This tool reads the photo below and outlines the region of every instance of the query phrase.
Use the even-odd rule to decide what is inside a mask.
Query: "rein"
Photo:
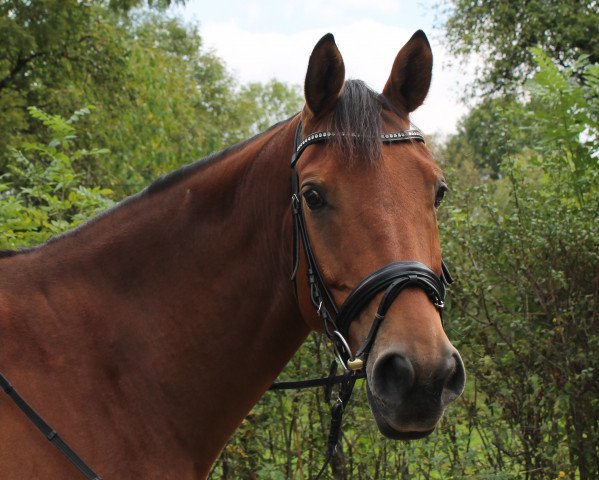
[[[25,414],[29,419],[54,446],[77,468],[86,479],[91,480],[101,480],[101,477],[94,472],[68,445],[57,433],[51,426],[47,424],[44,420],[18,393],[2,373],[0,373],[0,386],[4,391]]]
[[[296,167],[301,155],[309,145],[325,143],[339,134],[332,132],[314,132],[301,140],[302,124],[300,120],[296,130],[294,149],[291,159],[291,202],[294,221],[293,246],[293,269],[291,277],[297,294],[296,278],[300,260],[300,242],[303,249],[308,268],[307,274],[311,303],[322,320],[325,334],[333,343],[335,355],[344,370],[343,375],[337,375],[337,362],[333,361],[328,377],[302,381],[273,383],[270,390],[300,389],[325,386],[325,400],[329,403],[333,384],[341,384],[338,396],[331,409],[331,421],[327,446],[327,458],[316,478],[320,478],[335,452],[340,439],[342,418],[357,379],[366,377],[365,369],[368,356],[380,327],[392,303],[403,290],[409,287],[416,287],[422,289],[439,312],[443,323],[442,313],[447,285],[454,282],[443,260],[439,277],[430,268],[418,261],[398,261],[390,263],[369,275],[354,288],[342,305],[338,307],[320,272],[309,238],[300,196],[300,182]],[[354,356],[347,341],[351,323],[380,291],[384,291],[368,335]],[[388,144],[415,141],[424,142],[423,134],[417,128],[403,131],[380,134],[381,143]]]

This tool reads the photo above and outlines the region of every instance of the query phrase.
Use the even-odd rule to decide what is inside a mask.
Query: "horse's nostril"
[[[389,352],[381,356],[373,365],[372,380],[371,386],[378,399],[389,405],[398,405],[410,398],[414,401],[421,399],[421,406],[427,402],[440,402],[439,405],[443,407],[455,400],[462,393],[465,382],[465,373],[462,361],[458,353],[454,350],[447,355],[438,359],[435,365],[431,365],[428,370],[420,366],[417,373],[418,363],[412,363],[408,357],[396,352]]]
[[[465,371],[463,363],[459,354],[455,353],[450,358],[448,365],[448,370],[445,377],[444,390],[444,403],[448,403],[452,401],[462,393],[465,383]]]
[[[373,379],[373,384],[374,390],[381,400],[392,399],[396,401],[405,398],[413,385],[415,377],[413,366],[407,358],[399,354],[389,354],[378,360],[374,366]]]

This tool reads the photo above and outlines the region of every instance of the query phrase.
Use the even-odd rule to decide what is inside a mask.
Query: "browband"
[[[302,140],[296,137],[296,147],[291,160],[291,167],[294,167],[304,149],[310,145],[317,143],[325,142],[339,134],[332,132],[324,131],[326,132],[316,132],[308,135],[306,138]],[[403,142],[411,140],[419,141],[425,144],[424,136],[420,130],[413,128],[412,129],[389,133],[384,133],[380,135],[380,140],[384,143],[388,143]],[[338,135],[346,136],[357,137],[360,135],[341,133]],[[301,121],[298,126],[297,133],[301,133]]]

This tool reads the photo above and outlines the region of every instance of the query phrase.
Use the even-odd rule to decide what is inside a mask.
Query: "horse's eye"
[[[306,190],[303,194],[304,199],[307,205],[310,210],[316,210],[321,208],[326,205],[326,200],[323,194],[317,190],[313,188]]]
[[[441,185],[438,189],[436,195],[435,201],[434,204],[435,208],[439,208],[441,204],[446,192],[448,191],[448,187],[444,185]]]

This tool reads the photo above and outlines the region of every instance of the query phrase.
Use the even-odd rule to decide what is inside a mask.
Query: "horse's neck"
[[[307,335],[307,328],[299,318],[289,280],[291,228],[289,213],[287,157],[292,134],[287,124],[254,140],[195,173],[122,206],[75,232],[32,252],[5,261],[20,262],[20,278],[36,286],[18,320],[26,325],[30,351],[27,365],[46,365],[48,375],[54,375],[51,366],[58,361],[62,369],[53,382],[69,381],[60,388],[68,398],[70,389],[86,400],[112,412],[130,408],[130,429],[139,431],[146,416],[155,423],[143,426],[143,434],[158,437],[168,428],[203,474],[229,436]],[[0,368],[20,373],[15,365],[16,349],[0,349]]]

